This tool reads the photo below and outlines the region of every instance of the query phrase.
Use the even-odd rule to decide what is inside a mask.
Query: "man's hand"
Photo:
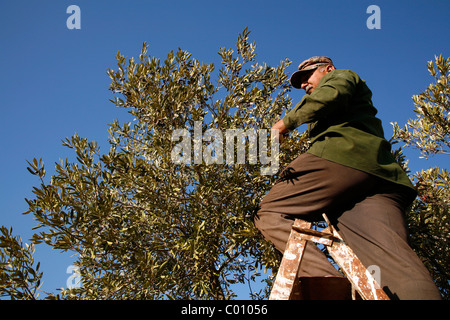
[[[274,130],[278,130],[279,138],[279,139],[280,144],[284,139],[284,138],[289,131],[284,124],[283,120],[279,120],[275,125],[273,125],[271,129]]]

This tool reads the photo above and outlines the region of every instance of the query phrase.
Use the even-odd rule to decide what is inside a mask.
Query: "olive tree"
[[[40,179],[40,186],[33,188],[35,199],[27,199],[30,214],[34,215],[38,230],[31,239],[34,244],[45,243],[56,249],[75,253],[82,286],[63,290],[52,298],[77,299],[229,299],[235,297],[233,283],[252,283],[257,278],[268,283],[265,290],[250,293],[252,298],[265,297],[280,259],[270,244],[264,240],[254,225],[253,218],[259,203],[277,177],[278,170],[306,149],[307,136],[295,133],[278,149],[277,135],[269,129],[291,105],[289,79],[286,70],[290,63],[286,58],[276,67],[258,63],[254,43],[249,42],[249,32],[246,28],[238,37],[235,49],[219,48],[220,68],[216,71],[214,64],[202,64],[184,50],[171,51],[163,61],[147,54],[149,48],[145,42],[138,58],[127,58],[117,53],[117,69],[107,71],[111,81],[112,101],[115,106],[125,109],[134,119],[130,122],[113,121],[108,128],[110,150],[102,154],[96,142],[76,135],[64,140],[63,144],[74,151],[77,160],[62,160],[54,166],[55,174],[47,179],[43,162],[36,159],[30,162],[29,171]]]

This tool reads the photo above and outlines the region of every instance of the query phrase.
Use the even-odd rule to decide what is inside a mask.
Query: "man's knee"
[[[269,211],[265,211],[259,210],[254,219],[255,225],[261,232],[265,239],[273,243],[277,250],[283,253],[290,234],[294,220],[287,215]]]

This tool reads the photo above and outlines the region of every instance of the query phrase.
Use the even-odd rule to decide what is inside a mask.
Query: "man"
[[[404,211],[417,195],[407,176],[393,158],[389,142],[385,140],[381,122],[376,116],[377,111],[371,101],[372,92],[354,71],[336,69],[329,57],[313,57],[300,64],[298,70],[291,76],[291,83],[294,88],[306,90],[306,94],[300,102],[272,127],[283,135],[303,124],[307,123],[311,142],[309,150],[296,159],[281,173],[281,177],[262,201],[254,222],[266,239],[270,240],[279,251],[283,253],[294,219],[298,218],[309,221],[318,221],[324,212],[348,244],[366,267],[378,266],[381,285],[391,298],[408,299],[441,299],[440,294],[424,265],[408,245]],[[325,277],[342,276],[328,261],[323,253],[314,245],[307,244],[299,273],[299,277]]]

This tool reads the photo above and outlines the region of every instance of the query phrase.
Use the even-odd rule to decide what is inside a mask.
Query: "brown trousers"
[[[308,154],[303,154],[296,159],[282,172],[281,177],[262,201],[254,222],[265,238],[273,243],[277,250],[283,252],[295,218],[311,221],[321,220],[322,213],[326,213],[334,226],[366,267],[375,266],[379,272],[378,277],[381,281],[381,285],[391,298],[406,299],[441,299],[440,293],[422,262],[407,243],[407,231],[404,216],[404,211],[414,198],[414,194],[408,188],[397,185],[363,172]],[[302,277],[343,276],[330,263],[323,252],[316,245],[308,244],[305,250],[299,274]]]

